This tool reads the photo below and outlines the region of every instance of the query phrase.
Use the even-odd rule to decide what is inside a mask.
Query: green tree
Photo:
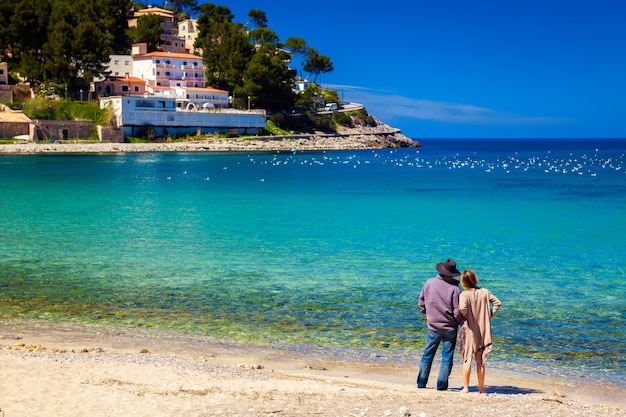
[[[130,0],[19,0],[15,2],[5,1],[0,2],[0,54],[9,57],[10,68],[20,73],[36,83],[51,79],[67,81],[73,76],[83,76],[89,78],[102,70],[102,63],[108,61],[108,54],[127,52],[130,48],[130,40],[125,34],[132,3]]]
[[[312,81],[315,82],[320,74],[329,72],[334,70],[332,63],[328,57],[320,54],[313,48],[308,48],[303,70],[314,76]]]
[[[197,1],[198,0],[168,0],[168,2],[171,6],[176,15],[180,16],[184,15],[189,17],[189,13],[196,13],[200,10]]]
[[[109,55],[115,52],[115,48],[121,48],[122,41],[115,41],[113,32],[105,26],[113,21],[121,20],[124,15],[123,9],[126,3],[117,0],[53,0],[48,27],[47,42],[43,45],[44,81],[64,82],[71,86],[75,86],[79,83],[84,84],[103,73],[105,66],[109,59]]]
[[[10,26],[14,13],[16,3],[8,1],[1,1],[0,4],[0,61],[5,61],[10,56],[12,40],[11,39]]]
[[[260,10],[253,9],[248,12],[248,16],[250,20],[250,23],[253,28],[258,28],[267,27],[267,23],[268,21],[265,12]]]
[[[47,37],[47,29],[52,6],[49,0],[21,0],[15,4],[12,14],[9,18],[10,24],[3,28],[7,36],[5,38],[7,43],[2,51],[8,51],[13,69],[32,80],[40,80],[43,76],[43,46]],[[8,11],[3,4],[0,9]]]
[[[206,75],[207,83],[214,87],[234,92],[235,87],[243,82],[243,74],[254,52],[248,38],[246,29],[242,24],[233,22],[234,17],[228,7],[215,5],[211,3],[206,3],[201,6],[201,13],[198,19],[198,28],[199,34],[195,44],[195,48],[202,48],[203,54],[203,59],[206,69]]]
[[[133,16],[132,9],[134,2],[131,0],[97,0],[93,3],[98,4],[98,9],[101,10],[100,15],[98,19],[100,27],[104,29],[113,54],[129,54],[132,41],[128,34],[128,19]]]
[[[341,103],[341,100],[338,94],[337,90],[326,88],[323,93],[324,93],[324,102],[327,103]]]
[[[306,42],[302,38],[296,37],[289,37],[285,43],[285,48],[290,52],[292,56],[292,61],[294,56],[299,58],[301,62],[300,61],[300,66],[298,76],[302,77],[302,69],[304,65],[304,59],[306,54],[307,48]]]
[[[279,46],[279,38],[276,33],[272,30],[266,27],[260,27],[250,31],[249,35],[250,41],[259,46],[269,44],[276,46]]]
[[[235,92],[249,96],[255,107],[265,108],[275,112],[292,109],[295,101],[295,94],[291,88],[295,80],[295,71],[288,68],[285,63],[289,58],[288,53],[273,46],[268,44],[260,48],[252,58],[244,74],[244,83],[243,87]]]
[[[315,83],[311,83],[303,92],[297,95],[295,104],[296,108],[306,111],[312,112],[323,106],[324,102],[324,97],[322,89]]]
[[[76,75],[73,71],[75,68],[72,61],[72,33],[75,26],[73,17],[75,12],[71,8],[71,1],[60,1],[56,0],[51,15],[49,24],[47,41],[43,47],[43,53],[45,57],[44,66],[45,73],[43,81],[50,80],[54,80],[69,83]]]
[[[162,20],[160,16],[156,14],[147,14],[139,17],[137,21],[137,26],[129,29],[130,36],[134,44],[135,43],[147,43],[147,49],[149,53],[157,50],[162,41],[161,36],[164,32],[163,28],[161,25]]]

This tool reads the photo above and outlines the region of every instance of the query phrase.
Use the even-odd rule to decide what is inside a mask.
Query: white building
[[[194,134],[199,133],[236,131],[241,134],[258,133],[266,126],[266,114],[265,110],[244,111],[232,109],[198,108],[190,100],[165,97],[147,96],[115,96],[100,98],[100,108],[111,108],[114,114],[116,125],[122,129],[126,136],[137,136],[149,129],[160,135],[186,133]]]
[[[116,94],[116,89],[113,93],[109,85],[117,78],[134,79],[142,79],[146,86],[140,89],[140,95],[147,93],[151,95],[191,100],[195,106],[200,107],[228,108],[230,104],[228,91],[206,87],[205,70],[201,57],[193,54],[158,51],[147,54],[147,45],[143,43],[134,45],[133,46],[131,55],[111,55],[107,70],[110,76],[94,83],[92,89],[98,96]],[[123,94],[132,94],[139,90],[135,87],[131,88],[127,86],[128,90],[122,90]]]
[[[198,34],[197,24],[197,20],[193,19],[187,19],[178,23],[178,36],[183,39],[186,51],[192,53],[199,52],[201,51],[195,51],[194,45]]]
[[[156,51],[151,53],[135,55],[133,57],[133,75],[145,79],[147,83],[157,86],[192,88],[204,88],[206,85],[204,74],[205,69],[201,57],[192,54],[184,53],[177,53]]]
[[[107,71],[111,77],[123,77],[132,76],[133,73],[132,68],[132,57],[129,55],[110,55],[109,63],[107,66]]]
[[[306,89],[310,87],[310,82],[307,80],[298,80],[294,83],[293,90],[293,91],[297,93],[301,93],[305,91]]]

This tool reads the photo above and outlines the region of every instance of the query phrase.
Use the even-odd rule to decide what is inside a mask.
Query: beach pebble
[[[257,370],[264,369],[264,365],[260,364],[239,364],[238,367],[241,368],[246,369]]]

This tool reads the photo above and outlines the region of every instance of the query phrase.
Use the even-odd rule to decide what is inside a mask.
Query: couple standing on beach
[[[426,281],[419,295],[419,307],[426,320],[428,329],[425,348],[420,364],[417,381],[418,388],[424,388],[427,383],[434,357],[440,343],[443,342],[442,353],[442,360],[437,382],[437,390],[448,390],[448,379],[452,369],[459,325],[462,325],[459,335],[459,351],[463,353],[463,372],[464,386],[461,392],[468,393],[472,359],[476,360],[479,393],[484,393],[485,363],[488,354],[492,348],[491,327],[490,322],[502,303],[486,289],[477,286],[478,278],[472,270],[458,271],[454,260],[449,259],[445,262],[437,264],[438,275]],[[459,289],[458,275],[464,292]]]

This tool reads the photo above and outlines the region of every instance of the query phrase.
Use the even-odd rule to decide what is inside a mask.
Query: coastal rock
[[[216,138],[179,142],[151,143],[114,143],[79,141],[67,141],[52,143],[20,143],[0,145],[0,154],[68,153],[114,153],[137,152],[208,152],[239,151],[293,151],[367,149],[406,148],[421,147],[420,143],[405,136],[397,129],[392,128],[380,122],[376,127],[364,127],[353,129],[344,129],[341,133],[331,134],[305,134],[285,136],[265,136],[234,138],[230,139]]]

